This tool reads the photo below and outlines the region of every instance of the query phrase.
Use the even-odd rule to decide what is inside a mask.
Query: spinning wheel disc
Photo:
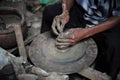
[[[33,63],[34,64],[39,67],[49,72],[53,72],[68,73],[73,73],[78,72],[82,69],[87,67],[95,60],[97,53],[97,47],[93,39],[87,39],[79,42],[75,45],[64,50],[62,50],[58,49],[55,45],[55,39],[51,34],[50,32],[46,32],[46,33],[41,34],[35,38],[30,47],[29,52],[29,56],[31,60]]]

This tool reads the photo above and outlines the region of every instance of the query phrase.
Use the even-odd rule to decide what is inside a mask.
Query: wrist
[[[62,6],[63,12],[69,12],[72,6],[73,6],[74,0],[61,0],[62,2]]]
[[[68,11],[66,3],[62,3],[62,6],[63,12],[68,13],[69,13],[69,9]]]
[[[89,27],[85,28],[87,29],[87,35],[88,33],[87,37],[93,36],[94,34],[93,27]]]
[[[61,13],[69,16],[69,12],[66,10]]]

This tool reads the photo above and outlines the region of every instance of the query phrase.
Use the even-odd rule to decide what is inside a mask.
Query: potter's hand
[[[65,11],[67,12],[64,12],[60,15],[56,16],[53,20],[52,27],[53,32],[57,35],[62,32],[63,32],[64,27],[65,25],[69,20],[69,12]]]
[[[81,40],[85,38],[89,37],[89,33],[88,35],[89,31],[87,28],[73,28],[59,35],[56,40],[56,46],[59,48],[63,48],[68,47],[75,44],[76,43]]]

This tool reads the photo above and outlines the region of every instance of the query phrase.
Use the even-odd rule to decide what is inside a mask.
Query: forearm
[[[115,16],[111,17],[105,21],[100,23],[100,24],[94,26],[90,28],[88,28],[88,29],[90,36],[91,36],[100,32],[102,32],[116,26],[119,24],[120,24],[120,17],[118,16]]]
[[[69,12],[69,11],[72,6],[74,2],[74,0],[61,0],[62,2],[62,6],[63,12],[67,12],[65,11]]]

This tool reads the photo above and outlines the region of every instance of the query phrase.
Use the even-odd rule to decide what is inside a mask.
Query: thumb
[[[61,28],[62,33],[66,24],[66,22],[62,21]]]

